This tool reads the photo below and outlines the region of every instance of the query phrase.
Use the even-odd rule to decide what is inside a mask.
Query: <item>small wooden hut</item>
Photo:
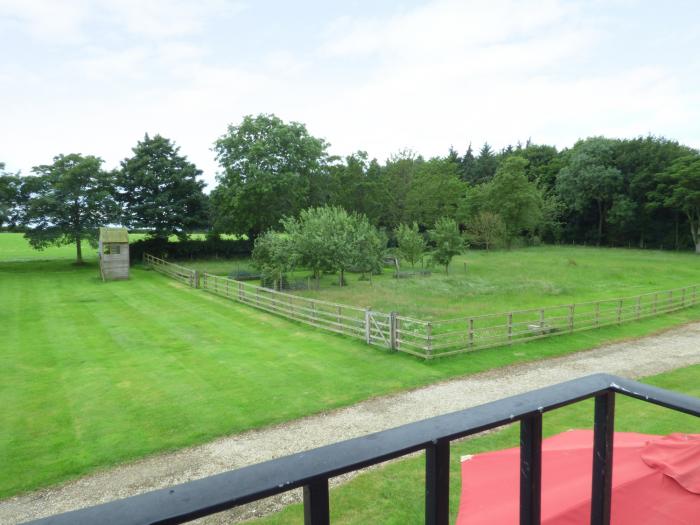
[[[110,228],[102,227],[99,231],[99,251],[100,273],[103,280],[129,279],[129,252],[128,231],[124,228]]]

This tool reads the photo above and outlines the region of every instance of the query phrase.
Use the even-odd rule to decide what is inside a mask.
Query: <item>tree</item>
[[[370,222],[366,216],[358,214],[352,215],[353,225],[353,232],[351,256],[351,265],[356,269],[363,273],[369,273],[370,285],[372,282],[372,274],[381,272],[384,254],[387,243],[387,237],[385,233],[378,230]]]
[[[484,143],[474,163],[473,177],[469,182],[476,184],[487,182],[491,180],[495,174],[498,166],[498,160],[491,147],[488,143]]]
[[[395,231],[395,235],[401,256],[414,267],[416,262],[420,260],[426,248],[426,243],[425,239],[419,230],[417,222],[413,222],[411,226],[401,224]]]
[[[696,152],[677,159],[661,176],[662,181],[659,187],[659,193],[663,196],[665,205],[678,210],[685,215],[689,223],[692,240],[695,246],[695,252],[700,254],[700,155]]]
[[[311,136],[304,125],[296,122],[286,123],[274,115],[261,114],[257,116],[246,116],[238,126],[230,125],[226,133],[215,142],[214,151],[223,171],[217,178],[219,184],[211,194],[215,228],[223,232],[247,234],[252,238],[277,225],[282,218],[295,216],[303,209],[310,205],[319,203],[310,202],[310,195],[316,192],[312,189],[327,168],[328,156],[327,151],[328,145],[324,140]]]
[[[298,218],[285,218],[282,222],[285,230],[290,236],[293,248],[301,264],[311,269],[318,284],[322,271],[340,271],[339,280],[341,287],[344,281],[344,272],[352,264],[354,228],[352,217],[341,207],[323,207],[302,210]]]
[[[459,231],[457,224],[453,219],[444,217],[437,220],[433,229],[429,231],[429,237],[435,244],[435,249],[433,253],[433,259],[437,263],[445,266],[446,273],[449,273],[449,265],[453,257],[461,253],[464,247],[464,240]]]
[[[14,225],[18,219],[18,209],[21,192],[21,180],[18,175],[10,174],[5,171],[5,164],[0,161],[0,227],[7,225]]]
[[[595,137],[577,142],[569,154],[567,165],[559,172],[556,185],[558,194],[575,210],[581,212],[591,206],[595,206],[597,218],[597,243],[601,243],[603,239],[603,227],[606,222],[606,216],[615,196],[621,192],[623,180],[620,172],[613,164],[613,148],[616,141],[600,137]]]
[[[527,161],[519,156],[513,155],[506,159],[499,168],[493,180],[485,185],[482,207],[487,210],[500,216],[504,224],[506,240],[509,246],[514,238],[518,236],[524,231],[533,232],[542,219],[542,195],[534,183],[529,182],[525,173]]]
[[[488,251],[491,247],[496,246],[505,240],[507,236],[506,226],[499,214],[488,211],[481,211],[471,220],[467,226],[467,232],[472,242],[482,245]]]
[[[111,177],[101,170],[102,159],[92,156],[82,156],[77,154],[55,156],[53,164],[37,166],[31,170],[37,175],[23,178],[23,190],[27,198],[22,220],[27,229],[25,236],[33,247],[40,250],[50,245],[76,244],[76,264],[82,264],[82,245],[83,239],[96,244],[98,227],[112,221],[116,214],[116,206],[111,197],[113,190]]]
[[[439,217],[455,217],[460,204],[460,200],[466,189],[466,184],[459,179],[458,164],[448,159],[434,158],[427,161],[417,164],[406,197],[404,219],[408,222],[415,222],[427,229],[431,228]]]
[[[287,234],[268,230],[267,232],[256,238],[252,255],[252,259],[257,268],[260,269],[263,278],[270,278],[277,281],[281,287],[282,279],[284,275],[294,269],[296,261],[291,237]]]
[[[460,176],[462,180],[472,182],[475,180],[475,174],[474,174],[476,158],[474,157],[471,143],[470,143],[467,150],[464,155],[461,159],[460,166]]]
[[[203,192],[205,184],[197,178],[203,173],[184,156],[179,154],[179,148],[167,138],[157,135],[152,138],[148,134],[132,149],[133,156],[122,161],[120,170],[117,174],[119,197],[122,208],[122,223],[129,228],[149,229],[153,237],[166,238],[173,233],[185,239],[188,232],[206,225],[207,219],[206,197]]]

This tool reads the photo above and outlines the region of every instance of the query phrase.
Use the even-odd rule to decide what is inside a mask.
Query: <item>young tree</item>
[[[401,256],[414,267],[415,263],[420,260],[426,248],[426,242],[424,236],[420,233],[418,223],[414,222],[411,226],[401,224],[395,231],[395,235]]]
[[[116,207],[111,198],[113,191],[112,178],[101,170],[102,159],[92,156],[83,156],[76,154],[55,156],[53,164],[33,167],[34,177],[25,177],[23,181],[23,191],[27,198],[22,219],[27,229],[25,236],[33,247],[40,250],[50,245],[76,244],[76,264],[82,264],[82,243],[85,239],[95,245],[99,226],[112,222],[116,213]]]
[[[481,211],[473,217],[467,226],[467,233],[472,241],[485,247],[487,251],[492,247],[500,244],[506,239],[507,235],[506,226],[499,214],[488,211]]]
[[[260,271],[264,278],[270,278],[277,281],[281,287],[282,278],[285,274],[293,270],[295,266],[295,253],[290,235],[269,230],[267,232],[256,238],[252,255],[253,262]]]
[[[351,263],[353,267],[362,272],[369,274],[370,284],[372,283],[372,277],[373,273],[381,271],[383,258],[387,243],[387,237],[385,233],[378,230],[370,222],[366,216],[358,214],[352,215],[353,223],[353,234]]]
[[[486,184],[484,190],[482,207],[493,213],[497,213],[501,218],[505,227],[506,240],[509,247],[514,239],[524,231],[534,232],[542,218],[542,194],[535,184],[528,181],[525,171],[527,160],[514,155],[507,158],[501,165],[492,181]]]
[[[324,140],[311,136],[304,125],[296,122],[286,123],[274,115],[246,116],[238,126],[230,125],[226,133],[215,142],[214,149],[223,171],[217,178],[219,184],[212,193],[212,207],[216,229],[230,233],[247,234],[252,238],[274,226],[285,216],[295,216],[303,209],[312,204],[309,197],[316,180],[327,168],[328,156],[327,151],[328,145]]]
[[[143,228],[151,230],[154,237],[166,238],[173,233],[184,239],[191,230],[204,226],[207,222],[206,198],[203,192],[205,184],[197,178],[203,173],[184,156],[179,155],[179,148],[167,138],[157,135],[151,138],[147,133],[143,139],[133,149],[133,156],[122,161],[120,170],[117,175],[119,194],[119,199],[123,207],[122,221],[128,228]]]
[[[434,228],[428,232],[431,239],[435,244],[435,249],[433,253],[433,258],[437,263],[445,266],[446,273],[449,273],[449,265],[453,257],[461,253],[464,247],[464,241],[456,223],[453,219],[444,217],[437,220]]]
[[[322,207],[303,210],[299,215],[299,219],[289,218],[283,219],[284,229],[290,236],[295,251],[301,264],[311,269],[318,284],[321,273],[325,271],[338,271],[340,286],[344,281],[344,272],[352,264],[353,236],[353,221],[351,216],[343,209],[339,207]]]
[[[659,187],[659,192],[663,199],[664,204],[685,214],[689,224],[691,236],[695,247],[695,252],[700,254],[700,156],[698,152],[678,158],[661,176],[661,183]]]

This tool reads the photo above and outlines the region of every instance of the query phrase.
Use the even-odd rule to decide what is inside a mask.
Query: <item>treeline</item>
[[[700,250],[700,153],[673,140],[652,136],[629,139],[588,138],[567,149],[527,142],[495,151],[486,143],[476,153],[469,144],[462,153],[451,148],[445,156],[426,159],[411,151],[402,151],[381,163],[361,150],[342,159],[329,155],[327,141],[310,135],[303,124],[284,122],[273,115],[246,116],[239,125],[231,125],[213,145],[221,170],[211,194],[205,195],[200,171],[167,138],[145,136],[115,171],[103,171],[101,158],[74,154],[57,156],[52,165],[36,166],[28,177],[7,173],[0,164],[0,227],[22,227],[33,246],[40,248],[49,244],[77,242],[79,258],[81,239],[93,240],[97,226],[110,223],[147,230],[156,239],[175,234],[184,239],[192,231],[244,235],[253,240],[270,230],[282,231],[284,218],[299,218],[301,211],[326,206],[341,208],[353,216],[366,217],[368,223],[393,241],[402,225],[415,225],[422,234],[430,231],[441,218],[454,220],[472,245],[485,247],[558,242]]]

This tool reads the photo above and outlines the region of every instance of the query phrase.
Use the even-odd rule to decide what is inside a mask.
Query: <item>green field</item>
[[[418,525],[424,523],[424,456],[392,463],[374,471],[362,474],[348,483],[330,491],[331,522],[340,525],[360,525],[377,522],[381,516],[381,523],[387,525]],[[700,433],[700,419],[618,395],[616,405],[615,430],[663,435],[674,432],[691,433]],[[451,524],[456,520],[459,503],[460,487],[460,456],[519,446],[519,425],[511,425],[501,430],[452,445],[451,453],[451,473],[450,492]],[[592,400],[544,414],[544,434],[548,436],[574,428],[591,428],[593,409]],[[664,388],[700,397],[700,366],[692,366],[648,378],[645,382]],[[297,504],[269,517],[253,521],[257,525],[284,525],[303,522],[303,506]]]
[[[54,252],[54,261],[29,260],[34,254],[17,234],[0,234],[0,366],[4,372],[0,395],[0,498],[53,483],[127,460],[346,405],[372,397],[514,363],[560,355],[594,347],[603,342],[643,335],[700,317],[700,307],[636,323],[505,348],[478,351],[459,357],[426,362],[401,354],[392,354],[344,337],[331,335],[183,286],[156,273],[135,268],[129,281],[101,283],[94,259],[82,267],[73,266],[71,255]]]

